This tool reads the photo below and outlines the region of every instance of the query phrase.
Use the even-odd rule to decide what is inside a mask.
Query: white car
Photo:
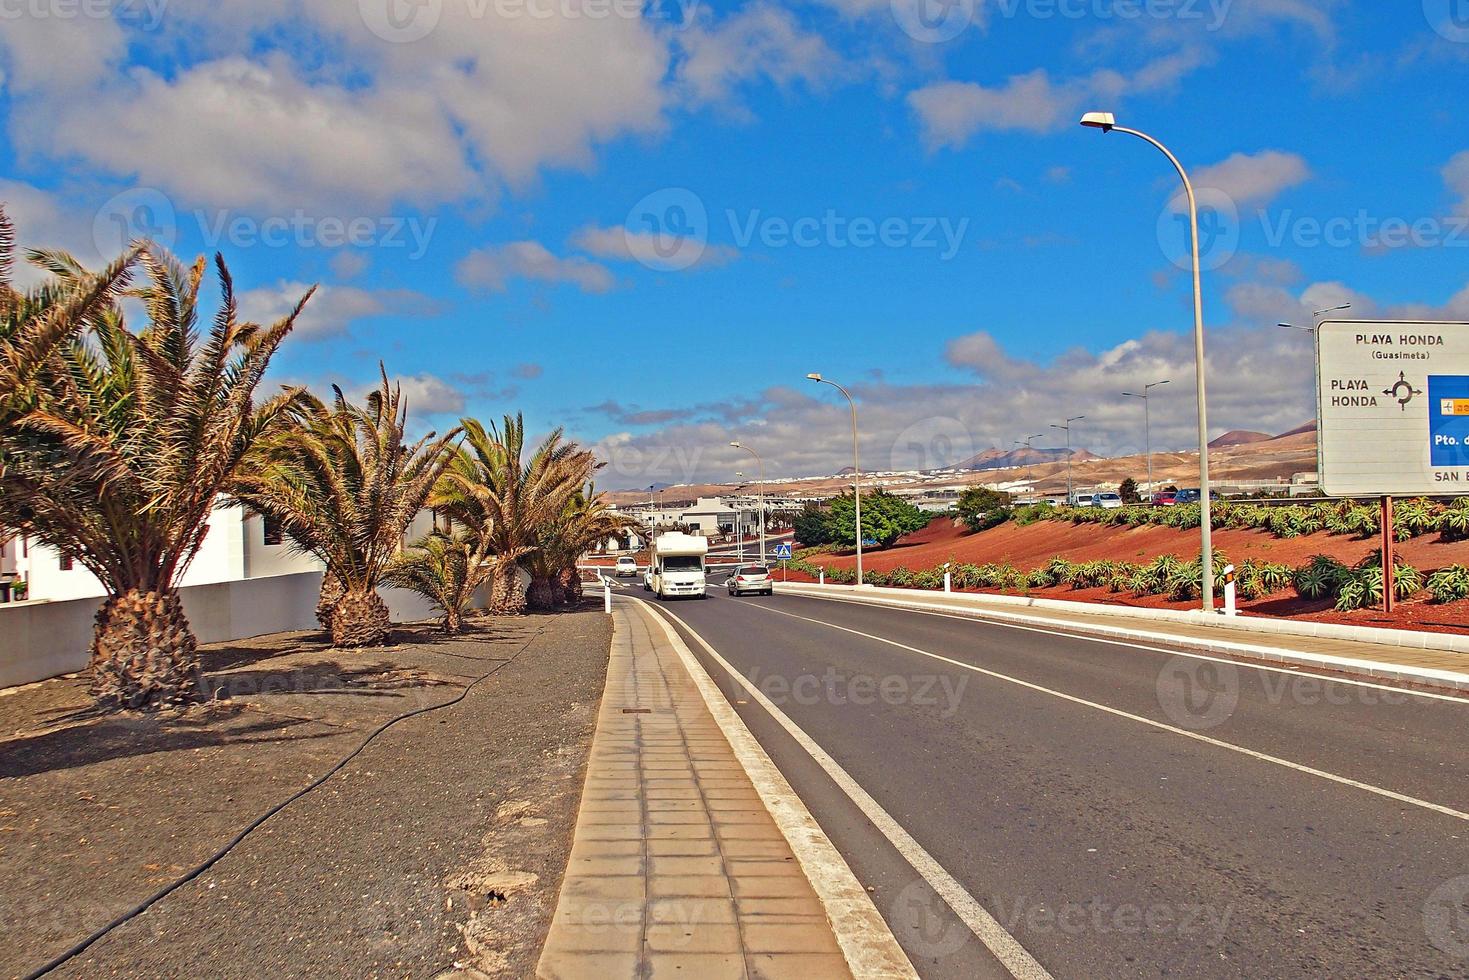
[[[1083,494],[1075,494],[1073,506],[1079,508],[1086,508],[1094,506],[1095,498],[1094,494],[1087,493]]]
[[[631,556],[620,556],[616,560],[614,568],[614,575],[617,577],[626,577],[633,578],[637,576],[638,567],[635,558]]]
[[[1100,493],[1095,495],[1093,506],[1099,507],[1105,509],[1119,509],[1123,507],[1123,502],[1119,494],[1115,493]]]
[[[727,581],[727,589],[730,596],[738,596],[749,593],[773,595],[773,581],[770,577],[768,568],[760,565],[745,565],[736,568]]]

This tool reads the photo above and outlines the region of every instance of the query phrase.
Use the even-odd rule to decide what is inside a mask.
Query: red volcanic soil
[[[1107,560],[1143,563],[1163,553],[1189,558],[1198,555],[1198,532],[1159,527],[1121,528],[1043,521],[1023,527],[1010,524],[968,535],[949,518],[938,518],[926,528],[887,549],[864,551],[864,567],[884,572],[903,565],[917,571],[950,562],[1010,564],[1028,572],[1058,555],[1074,562]],[[1329,601],[1306,601],[1290,591],[1239,605],[1243,613],[1359,625],[1451,632],[1469,631],[1469,602],[1438,606],[1419,598],[1399,604],[1390,618],[1377,609],[1337,613]],[[1351,565],[1375,549],[1377,541],[1321,534],[1292,539],[1276,539],[1266,531],[1228,529],[1214,531],[1214,547],[1236,562],[1248,558],[1299,567],[1316,554],[1327,554]],[[1431,534],[1396,545],[1399,558],[1426,573],[1451,564],[1469,564],[1469,542],[1443,543]],[[1064,586],[1028,591],[1038,597],[1147,608],[1192,609],[1195,602],[1172,602],[1165,596],[1141,596],[1111,592],[1106,588],[1075,590]],[[811,556],[812,563],[852,568],[856,560],[851,554]],[[811,577],[791,572],[790,581],[812,581]]]
[[[1023,527],[1009,523],[969,535],[947,517],[934,520],[928,527],[886,549],[864,551],[864,567],[886,572],[901,565],[916,570],[938,566],[946,561],[1009,564],[1026,571],[1039,567],[1057,555],[1072,561],[1109,560],[1142,563],[1162,554],[1175,554],[1187,559],[1198,555],[1199,531],[1153,526],[1123,528],[1042,520]],[[1213,533],[1213,546],[1236,562],[1248,559],[1299,566],[1317,554],[1327,554],[1351,565],[1374,549],[1377,541],[1321,534],[1281,540],[1264,531],[1225,529]],[[1456,563],[1469,564],[1469,542],[1442,543],[1433,534],[1397,544],[1398,557],[1425,572]],[[815,555],[813,561],[852,568],[855,557],[845,555]]]

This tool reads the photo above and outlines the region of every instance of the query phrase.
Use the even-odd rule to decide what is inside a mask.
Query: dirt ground
[[[886,549],[864,551],[864,568],[886,572],[903,565],[916,571],[951,562],[1010,564],[1028,572],[1058,555],[1071,561],[1110,560],[1142,563],[1164,553],[1189,558],[1198,554],[1198,532],[1159,527],[1121,528],[1043,521],[1022,527],[1008,524],[968,535],[949,518],[939,518],[923,530]],[[1437,632],[1469,631],[1469,601],[1444,605],[1428,603],[1426,593],[1398,605],[1391,615],[1372,609],[1338,613],[1329,601],[1307,601],[1290,591],[1239,605],[1245,614]],[[1351,565],[1377,548],[1376,540],[1320,534],[1281,540],[1264,531],[1226,529],[1213,532],[1214,547],[1238,563],[1247,558],[1299,567],[1316,554],[1326,554]],[[1397,544],[1397,556],[1425,574],[1451,564],[1469,564],[1469,542],[1444,543],[1435,533]],[[1074,590],[1064,586],[1028,591],[1038,597],[1152,608],[1193,609],[1196,603],[1171,601],[1165,596],[1138,596],[1101,589]],[[848,554],[813,556],[813,563],[852,568],[856,558]],[[791,572],[791,581],[811,581],[810,577]]]
[[[62,678],[0,694],[0,926],[0,976],[20,977],[209,856],[255,818],[342,759],[381,723],[409,710],[450,700],[472,681],[493,670],[461,703],[409,719],[386,732],[322,786],[273,817],[215,866],[55,972],[69,977],[431,977],[465,964],[493,976],[520,977],[533,972],[564,870],[609,651],[610,623],[598,610],[514,620],[477,620],[473,633],[450,639],[425,626],[399,628],[393,646],[364,652],[334,651],[318,633],[282,634],[209,647],[201,652],[216,702],[171,716],[92,716],[82,678]]]

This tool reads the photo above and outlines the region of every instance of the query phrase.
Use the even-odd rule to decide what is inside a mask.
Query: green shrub
[[[1428,577],[1427,586],[1432,595],[1431,601],[1440,604],[1459,601],[1469,597],[1469,567],[1456,564],[1439,570]]]
[[[1318,554],[1309,562],[1294,573],[1294,584],[1298,594],[1307,599],[1317,600],[1335,595],[1342,584],[1351,577],[1351,571],[1339,561],[1328,556]]]

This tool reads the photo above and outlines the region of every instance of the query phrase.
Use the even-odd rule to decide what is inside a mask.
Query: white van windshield
[[[702,559],[697,556],[670,556],[663,559],[663,569],[668,570],[702,570]]]

